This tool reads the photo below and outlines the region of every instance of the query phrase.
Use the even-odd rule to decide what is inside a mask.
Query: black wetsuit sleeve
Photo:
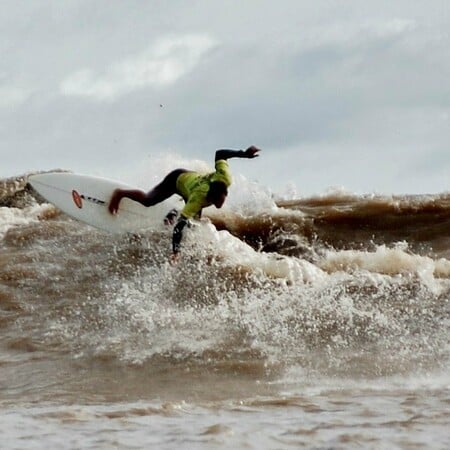
[[[221,150],[217,150],[215,156],[215,161],[222,160],[226,160],[235,157],[245,158],[247,156],[246,155],[245,151],[241,150],[229,150],[223,149]]]
[[[177,223],[174,228],[172,240],[172,246],[174,255],[175,254],[179,253],[180,248],[180,244],[183,236],[183,230],[188,223],[188,220],[182,216],[181,216],[177,222]]]

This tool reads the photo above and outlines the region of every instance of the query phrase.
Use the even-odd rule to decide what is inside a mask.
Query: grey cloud
[[[275,186],[286,177],[317,190],[338,183],[355,190],[382,188],[414,189],[414,176],[422,173],[420,163],[408,165],[411,174],[398,180],[400,160],[409,154],[407,161],[426,159],[426,151],[436,155],[447,146],[449,134],[440,118],[450,111],[448,17],[442,14],[448,3],[436,0],[426,4],[406,1],[352,1],[336,3],[296,1],[245,1],[234,9],[222,1],[173,2],[157,1],[83,1],[54,2],[39,0],[30,3],[7,1],[8,16],[0,19],[5,38],[0,45],[1,56],[0,67],[0,128],[2,148],[2,177],[33,168],[59,166],[85,171],[104,166],[120,171],[128,158],[143,159],[146,155],[170,150],[188,157],[210,159],[212,150],[219,146],[240,147],[254,142],[266,149],[259,162]],[[132,78],[142,69],[145,73],[145,59],[157,41],[194,35],[207,36],[217,43],[170,83],[154,83],[151,77]],[[100,94],[102,85],[114,93],[106,103]],[[326,164],[326,170],[317,170],[316,164]],[[134,73],[127,80],[127,69]]]
[[[167,37],[159,40],[142,54],[134,55],[124,60],[115,63],[99,74],[88,68],[79,70],[61,82],[61,91],[62,95],[85,97],[101,101],[106,100],[112,101],[121,96],[131,92],[151,86],[159,87],[173,84],[182,76],[194,69],[204,54],[214,46],[214,40],[206,35],[182,35],[174,37]]]

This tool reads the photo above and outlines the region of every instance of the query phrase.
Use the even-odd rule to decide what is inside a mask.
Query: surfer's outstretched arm
[[[249,159],[257,157],[260,149],[255,146],[251,146],[244,150],[227,150],[225,149],[217,150],[215,156],[215,161],[221,160],[225,160],[236,157],[239,158],[249,158]]]

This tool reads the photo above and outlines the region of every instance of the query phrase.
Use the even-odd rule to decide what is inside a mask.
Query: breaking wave
[[[111,236],[74,221],[37,197],[27,185],[25,176],[0,182],[0,326],[7,341],[1,364],[6,364],[10,354],[43,355],[64,354],[84,364],[143,365],[157,371],[204,367],[216,371],[269,374],[299,367],[311,374],[375,376],[446,367],[449,361],[450,289],[450,195],[410,196],[366,196],[332,193],[317,197],[277,202],[267,190],[239,178],[230,195],[228,210],[207,212],[207,219],[188,230],[181,260],[175,267],[168,263],[171,230],[162,228],[133,238]]]

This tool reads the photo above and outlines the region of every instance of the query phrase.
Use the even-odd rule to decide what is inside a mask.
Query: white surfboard
[[[116,188],[137,189],[116,181],[98,177],[69,173],[51,172],[29,176],[28,180],[32,187],[43,197],[62,211],[72,217],[99,229],[118,234],[129,232],[136,232],[146,229],[160,228],[167,213],[174,205],[173,200],[170,204],[166,202],[150,207],[146,207],[136,202],[126,198],[121,200],[117,215],[112,215],[108,210],[108,205],[113,192]]]

